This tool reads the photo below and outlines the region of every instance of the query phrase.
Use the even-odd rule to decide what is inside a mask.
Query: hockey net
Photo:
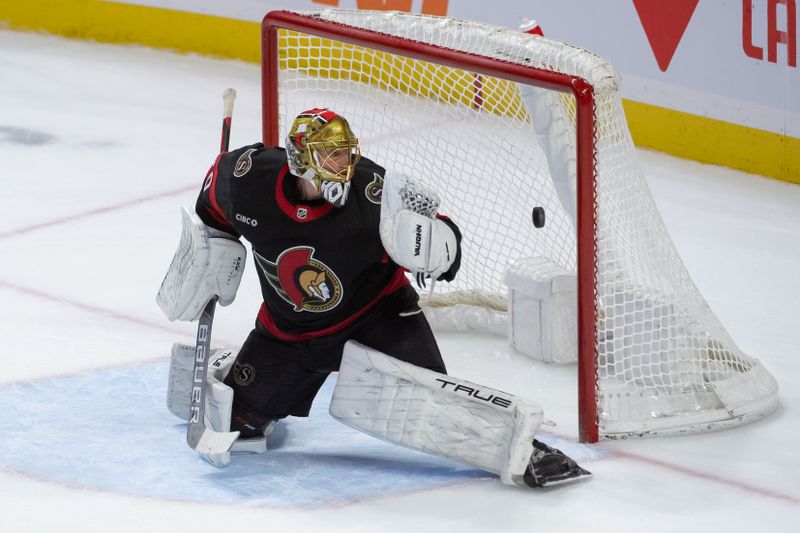
[[[509,264],[524,258],[543,257],[578,275],[579,412],[581,440],[708,430],[758,418],[777,406],[777,383],[763,367],[737,347],[692,282],[666,230],[640,170],[617,90],[618,77],[609,63],[586,50],[538,36],[467,21],[393,12],[329,10],[308,13],[272,12],[263,23],[264,141],[267,145],[283,144],[283,134],[299,111],[320,106],[330,107],[346,117],[361,141],[363,153],[392,172],[401,172],[422,181],[441,194],[441,212],[452,216],[462,230],[462,266],[454,283],[439,283],[428,305],[448,307],[466,305],[489,309],[502,320],[508,292],[502,278]],[[530,215],[536,205],[544,207],[547,218],[544,228],[534,228]]]

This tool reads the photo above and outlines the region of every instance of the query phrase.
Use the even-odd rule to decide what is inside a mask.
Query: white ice
[[[441,531],[649,531],[792,532],[800,528],[800,389],[793,381],[800,378],[800,186],[644,151],[639,153],[657,203],[696,284],[743,350],[760,359],[780,382],[780,408],[767,419],[751,425],[704,435],[583,445],[576,443],[575,369],[541,366],[507,348],[503,339],[476,335],[442,335],[440,340],[451,374],[537,399],[557,425],[548,434],[596,475],[588,482],[547,491],[516,490],[461,466],[368,444],[330,420],[320,406],[309,420],[289,421],[280,449],[224,473],[200,461],[183,443],[182,428],[163,407],[163,373],[172,341],[192,342],[192,325],[167,323],[153,301],[179,235],[179,204],[189,205],[217,149],[222,90],[230,85],[239,91],[231,144],[236,147],[260,139],[260,72],[255,65],[0,31],[0,320],[4,354],[0,363],[0,532],[283,531],[406,532]],[[253,270],[249,270],[236,303],[217,312],[214,343],[238,347],[251,328],[260,297]]]

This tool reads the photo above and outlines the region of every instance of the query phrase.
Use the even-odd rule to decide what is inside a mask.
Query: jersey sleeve
[[[199,218],[208,226],[235,236],[238,238],[239,236],[226,212],[231,210],[222,208],[227,200],[224,195],[220,195],[219,192],[221,182],[225,181],[225,177],[220,175],[220,163],[223,155],[220,155],[209,170],[204,180],[202,188],[196,202],[195,210]]]
[[[237,169],[237,165],[247,164],[246,169],[250,168],[252,164],[250,157],[252,153],[261,151],[264,147],[262,143],[256,143],[219,155],[205,177],[202,189],[198,197],[195,208],[196,213],[207,226],[226,232],[238,238],[241,234],[235,229],[233,221],[234,205],[237,193],[232,186],[232,178],[241,174],[244,167]]]
[[[456,238],[457,246],[456,256],[449,269],[438,277],[436,281],[445,281],[449,282],[454,279],[460,267],[462,250],[461,252],[461,245],[462,235],[457,225],[447,216],[437,214],[436,218],[446,224],[453,232]]]

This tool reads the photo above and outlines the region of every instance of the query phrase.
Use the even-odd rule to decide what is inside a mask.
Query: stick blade
[[[217,432],[201,426],[197,427],[203,431],[187,432],[187,442],[191,448],[202,454],[220,454],[228,451],[241,433],[237,431],[231,432]]]

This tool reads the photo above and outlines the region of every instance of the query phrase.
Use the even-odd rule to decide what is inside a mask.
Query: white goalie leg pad
[[[542,422],[543,412],[538,404],[500,391],[408,364],[350,340],[345,346],[337,383],[330,406],[331,415],[349,426],[386,441],[447,458],[454,459],[499,475],[504,484],[523,485],[523,477],[533,451],[532,443],[535,432]]]
[[[246,249],[239,241],[224,233],[207,227],[196,214],[190,212],[184,207],[182,211],[182,231],[179,245],[159,290],[156,299],[159,306],[169,320],[195,321],[199,318],[205,305],[216,295],[221,305],[229,305],[234,299],[242,277],[246,260]]]
[[[188,344],[174,343],[172,347],[167,392],[167,407],[173,414],[182,420],[188,422],[190,418],[191,393],[194,385],[193,378],[196,347]],[[212,348],[209,358],[209,367],[207,379],[209,390],[214,383],[219,383],[226,387],[223,382],[236,358],[236,353],[229,349]]]
[[[232,389],[223,382],[235,361],[236,353],[229,349],[212,348],[207,377],[205,416],[205,425],[215,431],[224,432],[230,431],[232,407],[234,394]],[[189,421],[194,368],[195,346],[177,343],[172,347],[167,396],[167,406],[172,413],[184,421]],[[266,439],[273,426],[269,426],[262,437],[243,439],[237,439],[229,452],[221,454],[200,454],[209,462],[217,466],[225,466],[230,463],[230,453],[262,453],[267,450]]]

